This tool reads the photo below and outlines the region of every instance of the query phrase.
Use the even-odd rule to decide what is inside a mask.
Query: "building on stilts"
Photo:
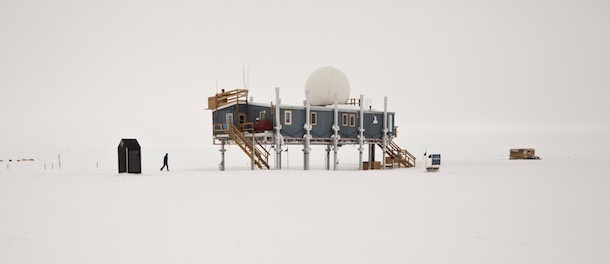
[[[378,111],[365,104],[363,94],[358,98],[349,98],[349,82],[342,72],[332,67],[323,67],[311,74],[305,85],[305,102],[301,106],[281,104],[280,89],[276,88],[275,102],[267,103],[256,103],[249,99],[247,89],[236,89],[222,92],[208,98],[208,110],[212,110],[213,126],[213,143],[220,146],[221,157],[220,170],[225,170],[225,160],[226,144],[238,145],[251,161],[251,168],[271,169],[271,156],[275,155],[273,169],[281,169],[282,152],[289,145],[303,145],[303,169],[309,170],[311,145],[326,145],[326,169],[337,170],[339,147],[345,145],[358,145],[360,170],[402,167],[414,167],[416,158],[405,149],[400,148],[393,140],[397,135],[397,127],[395,123],[395,113],[387,111],[387,97],[384,98],[384,111]],[[380,148],[382,155],[381,161],[375,161],[375,148]],[[363,157],[365,147],[368,147],[368,157]]]

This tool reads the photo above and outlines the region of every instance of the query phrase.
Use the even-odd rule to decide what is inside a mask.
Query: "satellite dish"
[[[319,106],[330,105],[334,104],[335,100],[335,92],[337,96],[339,104],[345,104],[349,100],[350,90],[350,84],[345,74],[336,68],[328,66],[320,68],[314,71],[308,78],[305,85],[305,90],[310,90],[309,101],[311,105]]]

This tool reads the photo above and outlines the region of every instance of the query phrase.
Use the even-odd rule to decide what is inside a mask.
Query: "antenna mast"
[[[242,69],[243,81],[243,85],[244,89],[247,89],[246,82],[246,78],[245,67],[246,66],[242,65]]]

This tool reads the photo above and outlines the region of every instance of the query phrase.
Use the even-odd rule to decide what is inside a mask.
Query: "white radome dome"
[[[331,105],[335,103],[335,92],[337,93],[338,103],[341,104],[345,104],[349,100],[350,90],[350,84],[345,74],[338,69],[329,66],[320,68],[313,72],[308,78],[305,85],[305,91],[309,90],[309,99],[310,105],[320,106]]]

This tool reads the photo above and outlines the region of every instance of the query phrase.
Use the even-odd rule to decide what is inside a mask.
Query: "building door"
[[[140,152],[139,150],[135,150],[127,149],[127,162],[128,166],[127,171],[129,173],[141,173],[141,161]]]
[[[233,125],[234,124],[233,121],[233,113],[226,113],[226,126],[229,127],[229,125]]]

